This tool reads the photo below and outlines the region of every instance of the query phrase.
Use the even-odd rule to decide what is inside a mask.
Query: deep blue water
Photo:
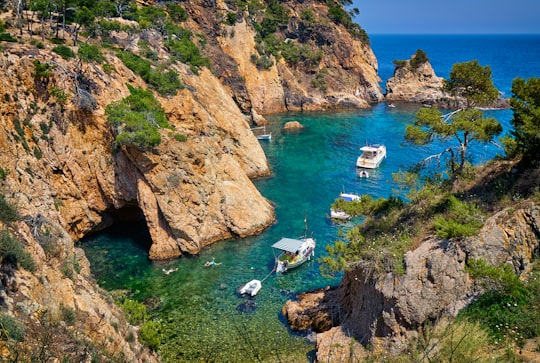
[[[384,81],[393,75],[394,68],[393,60],[402,60],[409,59],[419,48],[425,51],[437,75],[441,77],[448,78],[452,65],[456,63],[478,60],[482,66],[489,65],[492,71],[494,84],[507,97],[511,97],[511,85],[514,78],[518,77],[527,79],[540,76],[540,34],[517,35],[513,34],[503,35],[380,35],[370,35],[372,48],[379,62],[379,75]]]
[[[325,278],[320,273],[318,260],[314,259],[305,265],[282,276],[269,275],[257,297],[253,300],[237,297],[236,288],[254,278],[263,279],[273,268],[273,256],[270,245],[282,237],[295,237],[302,233],[304,214],[307,218],[309,230],[317,240],[316,257],[325,256],[325,246],[332,243],[354,223],[339,225],[331,223],[327,216],[329,207],[342,190],[379,197],[388,197],[396,188],[392,181],[392,173],[405,168],[438,150],[441,145],[417,148],[403,144],[404,129],[413,119],[418,106],[388,107],[383,103],[366,110],[354,110],[343,112],[281,114],[268,116],[273,137],[271,141],[261,141],[272,171],[272,177],[256,180],[255,184],[264,196],[275,203],[277,222],[260,235],[240,240],[229,240],[213,245],[195,257],[183,258],[165,263],[153,263],[147,259],[149,237],[142,226],[118,226],[81,242],[92,264],[92,270],[97,280],[105,289],[128,289],[137,300],[158,302],[159,309],[152,314],[164,322],[165,345],[162,352],[165,362],[209,360],[237,362],[263,360],[283,361],[285,355],[295,355],[295,361],[310,361],[313,347],[304,336],[291,333],[280,314],[282,304],[299,292],[338,283],[338,279]],[[447,78],[453,63],[477,59],[483,65],[491,65],[496,86],[508,95],[514,78],[518,76],[523,78],[540,77],[540,36],[398,36],[380,35],[371,37],[372,45],[379,62],[380,75],[384,80],[393,74],[393,59],[407,59],[419,48],[425,50],[437,74]],[[361,146],[374,142],[386,144],[389,156],[366,180],[356,176],[355,162]],[[471,149],[474,163],[484,162],[500,151],[493,146],[474,145]],[[488,112],[504,124],[505,131],[510,128],[511,110]],[[301,132],[286,133],[281,130],[284,123],[293,119],[306,126]],[[213,257],[222,265],[206,269],[203,263]],[[161,271],[165,268],[178,267],[177,271],[167,275]],[[249,313],[239,311],[246,303],[255,310]]]

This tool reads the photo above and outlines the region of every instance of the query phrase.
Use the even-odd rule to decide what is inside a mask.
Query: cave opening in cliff
[[[140,249],[148,252],[152,243],[151,236],[142,210],[136,205],[128,205],[121,208],[112,208],[108,209],[102,214],[104,227],[86,236],[85,239],[94,238],[97,236],[106,236],[107,240],[122,241],[129,241]]]

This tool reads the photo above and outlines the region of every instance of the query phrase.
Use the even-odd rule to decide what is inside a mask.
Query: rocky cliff
[[[510,264],[516,273],[525,277],[532,267],[532,261],[540,245],[540,208],[535,202],[518,209],[509,208],[501,211],[487,220],[479,235],[458,243],[434,238],[427,239],[417,248],[406,253],[404,260],[406,268],[404,275],[390,273],[378,275],[370,273],[360,262],[347,271],[338,287],[300,295],[298,301],[288,301],[283,311],[293,328],[301,330],[313,330],[317,332],[318,358],[322,361],[339,361],[340,357],[354,356],[361,357],[366,353],[361,346],[347,343],[352,336],[365,345],[395,353],[403,351],[411,337],[417,336],[417,328],[429,321],[437,321],[441,316],[454,315],[472,301],[479,291],[465,269],[466,259],[482,259],[495,266]]]
[[[152,239],[149,254],[151,259],[168,259],[198,252],[208,244],[232,237],[242,237],[259,233],[274,221],[273,205],[252,185],[251,179],[269,175],[271,171],[262,149],[250,129],[253,124],[265,122],[263,114],[272,112],[325,109],[332,107],[364,107],[383,98],[378,82],[377,63],[368,43],[337,22],[329,20],[327,5],[318,1],[282,2],[288,13],[288,21],[273,34],[276,41],[304,51],[299,59],[266,52],[255,27],[265,20],[265,3],[251,11],[240,2],[218,1],[181,2],[188,16],[172,27],[179,34],[188,34],[210,63],[207,67],[185,63],[172,55],[168,36],[161,25],[117,18],[101,19],[112,28],[89,27],[85,33],[74,23],[59,31],[58,23],[37,21],[39,15],[27,10],[18,13],[16,6],[1,12],[2,27],[16,42],[1,42],[0,67],[2,78],[0,85],[0,179],[2,200],[16,208],[18,218],[2,223],[2,229],[25,248],[36,267],[29,272],[10,257],[2,256],[2,315],[13,316],[35,331],[34,347],[55,346],[47,350],[51,359],[62,356],[62,349],[71,344],[73,352],[67,356],[83,360],[94,352],[90,349],[76,350],[91,343],[111,360],[150,361],[156,360],[136,341],[137,329],[127,324],[119,311],[91,280],[88,261],[75,243],[89,233],[101,230],[121,219],[130,219],[147,225]],[[170,129],[159,128],[160,143],[147,150],[115,142],[117,130],[109,122],[105,111],[108,105],[122,100],[130,94],[128,86],[151,90],[166,114]],[[182,84],[173,94],[162,96],[118,57],[119,50],[140,56],[140,63],[150,62],[155,75],[164,70],[172,71]],[[98,45],[108,44],[99,48],[105,58],[100,63],[77,58],[81,42]],[[0,352],[6,357],[15,351],[8,347]],[[26,354],[31,357],[35,351],[29,345]],[[264,65],[255,63],[256,58],[265,60]]]

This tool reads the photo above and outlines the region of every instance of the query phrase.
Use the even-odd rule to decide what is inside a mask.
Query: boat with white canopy
[[[314,256],[314,251],[316,244],[315,238],[304,237],[300,239],[286,238],[282,238],[271,246],[277,253],[276,258],[276,272],[281,273],[297,267],[309,260]]]

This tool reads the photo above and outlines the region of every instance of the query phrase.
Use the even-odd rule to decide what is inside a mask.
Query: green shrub
[[[173,21],[178,22],[182,22],[188,19],[188,14],[186,10],[181,6],[173,2],[167,2],[166,6],[169,16]]]
[[[142,78],[146,80],[149,76],[151,69],[151,62],[148,61],[131,52],[127,51],[122,51],[118,53],[118,56],[127,67]]]
[[[185,63],[191,66],[192,70],[196,70],[198,68],[206,66],[206,67],[210,68],[210,60],[207,58],[202,56],[198,46],[189,39],[183,38],[179,40],[172,40],[165,43],[172,55],[181,62]]]
[[[67,60],[75,57],[75,54],[72,49],[64,45],[59,45],[55,47],[51,50],[61,56],[63,59]]]
[[[157,146],[161,141],[161,137],[158,130],[160,128],[171,128],[168,122],[164,111],[159,103],[150,91],[135,88],[128,85],[131,94],[119,102],[108,105],[106,109],[108,120],[116,129],[117,136],[115,141],[120,145],[132,145],[142,149],[148,149]]]
[[[327,90],[326,78],[327,70],[324,68],[318,72],[315,76],[315,77],[311,82],[311,86],[320,90],[324,92]]]
[[[60,306],[60,311],[62,320],[69,326],[71,326],[75,325],[77,316],[75,309],[66,306],[62,304]]]
[[[148,315],[146,307],[144,304],[132,299],[126,298],[119,306],[126,315],[128,322],[133,325],[138,325],[144,323],[148,319]]]
[[[122,26],[119,22],[113,21],[102,20],[98,21],[98,26],[104,31],[102,32],[108,33],[112,31],[119,31],[123,30]]]
[[[35,271],[35,263],[29,253],[25,251],[23,247],[16,238],[11,235],[6,229],[0,231],[0,257],[4,263],[8,260],[18,264],[22,267],[28,271],[33,272]]]
[[[6,178],[9,173],[9,170],[4,168],[0,167],[0,179],[1,181],[5,181]],[[0,207],[0,211],[2,208],[3,207]],[[0,197],[3,198],[3,196]]]
[[[229,25],[231,26],[236,24],[237,18],[237,14],[233,12],[229,12],[231,13],[227,13],[225,20],[225,24]]]
[[[3,223],[8,224],[15,221],[19,220],[19,215],[16,207],[6,200],[4,195],[0,194],[0,219]],[[3,177],[2,178],[3,181],[7,172],[3,169],[1,169],[0,173]]]
[[[444,204],[444,214],[434,218],[434,223],[436,234],[441,238],[446,238],[450,239],[476,235],[481,227],[484,225],[480,211],[476,205],[458,200],[455,196],[450,196]]]
[[[418,49],[413,57],[411,58],[410,63],[412,70],[416,70],[418,67],[427,62],[429,62],[429,58],[427,56],[426,52],[420,49]]]
[[[402,68],[407,66],[408,62],[407,60],[393,60],[394,66],[395,64],[396,69]]]
[[[50,90],[50,94],[54,97],[59,105],[63,108],[67,102],[68,96],[64,91],[64,90],[58,87],[54,86],[52,86]]]
[[[40,160],[42,158],[43,154],[41,150],[36,146],[34,146],[33,149],[33,153],[36,158],[36,159]]]
[[[162,331],[162,324],[158,321],[150,320],[145,322],[141,325],[139,333],[139,337],[140,341],[151,349],[155,351],[158,349],[161,344],[162,338],[161,329]]]
[[[163,96],[174,96],[178,90],[184,88],[176,72],[171,70],[163,72],[155,71],[151,72],[148,81],[149,84],[155,88],[158,93]]]
[[[184,88],[180,80],[175,72],[171,70],[162,72],[160,70],[152,69],[152,63],[128,51],[123,51],[118,54],[120,58],[128,68],[129,68],[135,73],[139,75],[144,80],[162,96],[170,96],[175,95],[177,90]]]
[[[48,63],[42,63],[38,60],[34,60],[33,65],[34,63],[34,71],[33,75],[35,78],[44,79],[50,78],[52,74],[52,71],[53,67]]]
[[[5,32],[1,32],[3,33],[0,33],[0,41],[12,42],[16,42],[17,41],[16,38],[13,38],[10,33]]]
[[[180,141],[178,142],[183,142],[187,141],[187,136],[183,134],[181,134],[175,133],[174,136],[175,140]]]
[[[478,321],[490,331],[490,335],[496,339],[508,339],[522,347],[526,340],[540,335],[540,327],[537,323],[540,319],[540,282],[537,262],[535,268],[529,275],[526,284],[514,272],[511,264],[503,264],[499,267],[494,267],[481,260],[469,260],[467,270],[477,283],[487,291],[483,294],[465,310],[461,312],[460,316]]]
[[[25,334],[24,328],[19,324],[15,318],[10,315],[4,314],[0,314],[0,339],[5,341],[6,340],[12,340],[20,342],[24,340]]]
[[[86,43],[79,43],[79,49],[77,54],[79,58],[83,61],[88,62],[95,62],[100,64],[105,62],[105,58],[100,49],[96,46]]]

